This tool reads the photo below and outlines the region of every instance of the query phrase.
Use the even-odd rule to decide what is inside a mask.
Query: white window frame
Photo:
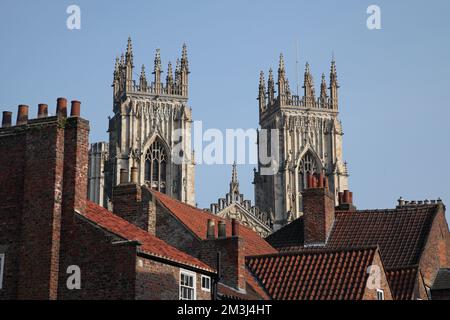
[[[193,299],[191,300],[197,300],[197,292],[196,288],[197,286],[196,277],[196,273],[194,272],[182,269],[180,269],[179,278],[179,299],[182,300],[186,300],[182,298],[182,283],[181,285],[182,275],[184,275],[190,277],[192,277],[193,281]]]
[[[4,253],[0,253],[0,290],[3,289],[3,283],[4,271],[5,259],[5,255]]]
[[[378,289],[377,290],[377,300],[385,300],[385,297],[384,290]],[[381,299],[379,298],[381,295]]]
[[[211,277],[203,275],[201,277],[201,287],[202,291],[209,292],[211,292]],[[203,287],[203,279],[207,279],[207,280],[209,284],[209,288],[207,288]]]

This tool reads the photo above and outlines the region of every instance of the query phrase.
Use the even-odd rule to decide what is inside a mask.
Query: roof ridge
[[[379,250],[379,245],[368,245],[366,246],[358,246],[338,248],[330,248],[326,247],[322,248],[303,248],[296,251],[285,251],[271,254],[259,255],[247,256],[246,259],[251,260],[249,259],[259,258],[278,257],[291,256],[303,254],[322,254],[334,252],[338,253],[339,252],[362,251]]]
[[[87,201],[87,204],[91,206],[95,210],[100,210],[103,212],[98,214],[100,219],[101,214],[106,215],[110,215],[118,221],[125,224],[133,229],[132,232],[134,231],[138,233],[135,237],[124,234],[120,234],[116,230],[112,230],[110,226],[102,224],[101,221],[97,221],[91,217],[90,217],[88,212],[82,213],[76,210],[75,213],[83,219],[87,220],[91,223],[100,228],[123,239],[141,242],[143,240],[147,242],[153,242],[154,245],[160,245],[167,246],[166,250],[168,249],[173,250],[176,254],[181,255],[181,258],[171,257],[169,252],[158,253],[156,249],[152,250],[149,248],[144,248],[146,243],[141,243],[138,250],[151,256],[193,267],[197,269],[206,270],[210,272],[215,272],[215,270],[208,265],[197,258],[185,252],[180,250],[161,239],[140,228],[132,223],[124,219],[103,207],[91,201]],[[188,258],[193,261],[188,262]],[[144,237],[142,240],[138,237]]]
[[[416,204],[418,205],[403,206],[401,207],[391,208],[379,209],[381,208],[375,209],[361,209],[353,211],[341,210],[335,210],[335,213],[341,214],[362,213],[387,213],[394,212],[401,213],[411,211],[413,211],[417,209],[430,208],[438,208],[440,204]]]

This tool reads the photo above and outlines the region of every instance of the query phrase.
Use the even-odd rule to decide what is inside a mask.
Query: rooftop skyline
[[[195,120],[202,120],[204,128],[256,128],[258,124],[258,91],[259,73],[262,69],[267,76],[269,68],[277,70],[279,53],[284,53],[287,72],[294,94],[297,86],[296,62],[298,42],[300,81],[307,61],[310,66],[318,93],[322,72],[328,77],[332,52],[336,58],[340,89],[340,115],[344,131],[344,158],[348,163],[350,183],[358,209],[394,207],[399,196],[409,200],[442,199],[447,204],[450,200],[450,172],[445,169],[450,160],[450,128],[448,124],[450,93],[448,89],[450,45],[444,41],[450,29],[446,22],[446,13],[450,8],[448,1],[434,1],[432,5],[423,1],[375,1],[381,8],[382,30],[368,30],[366,8],[374,2],[351,0],[344,4],[328,1],[296,1],[245,3],[234,1],[223,3],[200,1],[194,3],[133,1],[127,4],[103,1],[75,1],[81,9],[81,30],[68,30],[66,25],[68,1],[51,2],[3,1],[0,5],[1,24],[0,37],[3,47],[0,63],[2,94],[0,98],[0,111],[11,110],[16,115],[18,103],[31,105],[30,116],[35,117],[38,103],[48,103],[52,112],[57,98],[62,96],[83,101],[82,116],[91,122],[90,142],[107,141],[107,119],[112,113],[112,81],[115,59],[125,50],[128,36],[133,39],[135,80],[139,78],[141,64],[146,64],[148,77],[152,69],[155,50],[160,47],[163,66],[180,56],[182,43],[188,46],[190,72],[189,102]],[[199,207],[206,207],[227,192],[232,165],[199,165],[196,169],[196,194]],[[238,166],[240,189],[248,199],[253,199],[253,165]]]

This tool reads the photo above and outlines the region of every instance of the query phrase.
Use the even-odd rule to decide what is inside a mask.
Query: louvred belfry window
[[[145,155],[145,179],[152,189],[156,190],[165,194],[166,190],[167,161],[168,161],[166,148],[164,146],[161,142],[157,140],[150,147],[147,151]]]

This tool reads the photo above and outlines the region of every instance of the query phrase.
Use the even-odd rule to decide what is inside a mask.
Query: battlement
[[[160,54],[160,49],[156,49],[153,71],[153,81],[148,81],[144,65],[142,65],[139,80],[133,80],[134,73],[133,54],[131,39],[129,37],[126,53],[121,55],[121,58],[116,58],[113,83],[114,93],[114,100],[116,101],[125,95],[130,93],[159,96],[164,95],[173,97],[184,98],[188,98],[188,80],[189,70],[187,52],[187,47],[184,43],[182,50],[181,58],[176,60],[175,72],[173,72],[171,61],[168,63],[165,82],[163,82],[162,77],[163,72]]]
[[[328,86],[326,81],[325,74],[322,74],[322,79],[320,87],[320,94],[316,96],[313,77],[311,73],[309,64],[307,63],[305,68],[303,90],[304,88],[304,96],[292,94],[290,89],[289,82],[286,74],[283,55],[281,53],[278,71],[277,91],[275,88],[275,83],[272,69],[269,70],[268,82],[267,80],[267,87],[263,70],[260,74],[259,87],[259,96],[258,96],[260,112],[260,116],[276,108],[289,107],[299,107],[309,109],[333,110],[337,112],[338,108],[338,92],[339,86],[337,80],[337,75],[334,57],[331,63],[330,80],[330,85]]]

